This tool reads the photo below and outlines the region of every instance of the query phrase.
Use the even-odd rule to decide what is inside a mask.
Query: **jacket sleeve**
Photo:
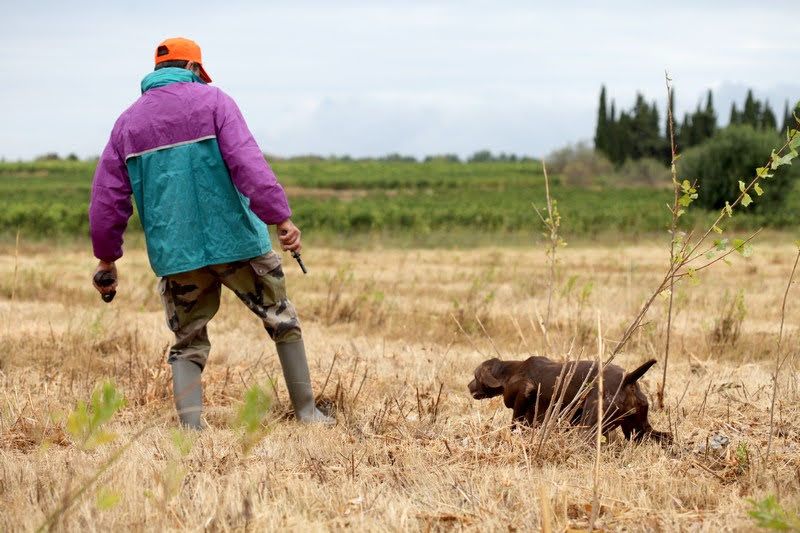
[[[131,198],[132,191],[124,160],[120,155],[115,144],[116,127],[98,162],[93,181],[89,211],[90,230],[95,258],[109,262],[119,259],[122,255],[123,234],[133,210]]]
[[[240,192],[250,200],[250,209],[266,224],[277,224],[286,220],[292,215],[286,195],[248,128],[246,123],[236,103],[225,93],[219,90],[217,105],[215,111],[215,125],[218,144],[234,185]]]

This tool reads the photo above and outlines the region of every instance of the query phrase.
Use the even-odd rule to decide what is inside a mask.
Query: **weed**
[[[761,528],[776,531],[795,531],[800,529],[800,515],[786,510],[781,506],[774,495],[770,495],[760,501],[751,499],[747,500],[751,505],[751,509],[747,512],[756,525]]]
[[[710,339],[713,344],[735,346],[740,337],[741,333],[742,324],[747,314],[747,311],[744,299],[744,291],[739,289],[732,298],[727,290],[723,297],[722,302],[718,308],[719,314],[715,321],[710,334]]]

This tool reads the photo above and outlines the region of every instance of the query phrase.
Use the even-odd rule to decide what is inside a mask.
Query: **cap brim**
[[[202,65],[202,64],[199,65],[200,73],[200,77],[203,81],[207,83],[211,83],[212,81],[211,77],[207,73]]]

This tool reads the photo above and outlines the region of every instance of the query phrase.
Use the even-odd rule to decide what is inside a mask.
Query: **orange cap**
[[[165,61],[180,60],[191,61],[195,63],[199,66],[201,79],[207,83],[212,81],[202,65],[201,49],[195,42],[189,39],[177,37],[164,40],[158,45],[155,55],[155,65]]]

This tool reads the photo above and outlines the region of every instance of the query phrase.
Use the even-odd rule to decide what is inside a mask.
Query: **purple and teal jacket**
[[[279,223],[290,217],[291,213],[285,193],[252,136],[235,102],[219,89],[205,84],[188,69],[164,68],[148,74],[142,81],[142,96],[118,118],[99,161],[94,177],[89,212],[91,235],[95,257],[110,262],[122,257],[123,234],[133,210],[131,199],[133,195],[144,231],[150,263],[156,274],[162,276],[194,270],[206,266],[256,257],[270,251],[271,245],[266,225]]]

